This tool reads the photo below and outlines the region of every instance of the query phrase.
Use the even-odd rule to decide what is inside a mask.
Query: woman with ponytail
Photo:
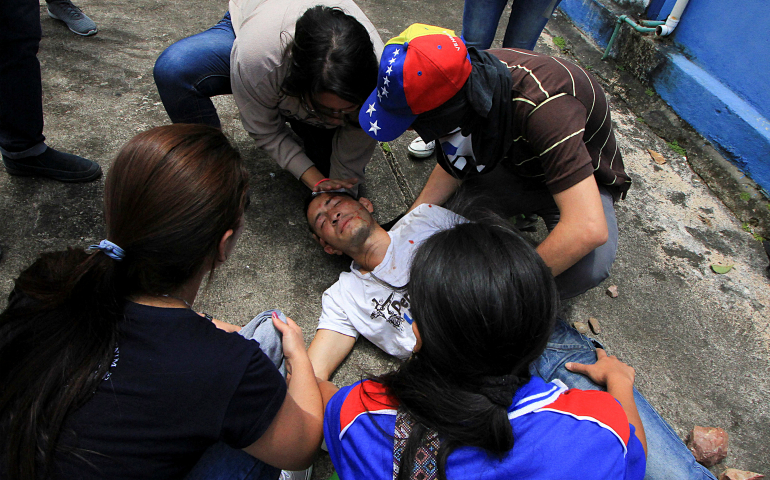
[[[570,390],[559,380],[549,383],[530,375],[529,365],[543,353],[555,324],[559,298],[550,270],[530,245],[507,226],[488,223],[463,223],[430,237],[417,251],[412,264],[409,291],[417,341],[413,356],[394,372],[341,389],[327,404],[324,429],[329,453],[341,479],[437,479],[584,478],[642,479],[645,469],[645,436],[633,398],[634,369],[597,349],[599,359],[594,365],[569,365],[607,388],[608,392]]]
[[[308,467],[321,440],[322,401],[298,326],[278,312],[260,315],[237,334],[224,331],[222,325],[191,309],[200,285],[231,254],[244,225],[244,212],[248,204],[248,177],[240,157],[220,130],[208,126],[178,124],[155,128],[136,136],[121,150],[111,168],[105,186],[106,239],[86,250],[79,248],[44,254],[18,277],[0,321],[0,477],[5,479],[90,478],[278,478],[280,468],[297,470]],[[292,369],[288,386],[277,366]]]

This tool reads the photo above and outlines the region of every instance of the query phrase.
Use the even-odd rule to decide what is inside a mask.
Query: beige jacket
[[[293,36],[296,20],[308,9],[316,5],[336,6],[353,16],[368,29],[379,62],[383,47],[383,43],[373,25],[352,0],[230,0],[229,6],[236,37],[231,53],[231,85],[244,127],[260,148],[264,149],[280,166],[298,178],[314,164],[306,155],[299,139],[285,122],[287,118],[298,119],[310,124],[318,124],[301,105],[298,98],[283,95],[280,89],[288,69],[288,53],[285,48]],[[330,178],[364,178],[364,168],[370,160],[376,144],[362,129],[344,126],[339,128],[334,137],[331,161]]]

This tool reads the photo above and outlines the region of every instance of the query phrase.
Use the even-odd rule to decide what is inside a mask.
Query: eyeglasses
[[[323,106],[318,106],[314,107],[306,100],[305,95],[301,95],[300,100],[302,107],[312,116],[322,121],[326,119],[345,120],[353,115],[357,117],[357,113],[361,107],[359,104],[345,109],[337,110],[333,110]],[[355,120],[357,124],[357,118]]]

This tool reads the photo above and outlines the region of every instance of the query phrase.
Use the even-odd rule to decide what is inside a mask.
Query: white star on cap
[[[383,82],[385,86],[388,86],[390,81],[388,78],[389,77],[383,77]]]
[[[392,72],[392,65],[387,66],[386,75],[390,75]]]
[[[389,92],[388,91],[386,88],[387,87],[382,87],[381,92],[383,96],[388,97]]]
[[[389,63],[392,64],[397,60],[394,58],[393,58],[389,60]]]
[[[374,103],[370,104],[366,112],[371,118],[372,113],[375,112],[376,112],[375,104]]]
[[[377,125],[377,121],[378,122],[376,119],[374,123],[370,122],[370,127],[369,132],[372,132],[373,130],[375,137],[378,133],[378,130],[382,128]]]
[[[395,56],[399,54],[400,53],[400,49],[397,49],[395,50],[393,55]]]
[[[381,94],[379,90],[377,90],[377,96],[379,101],[381,101],[382,97]]]

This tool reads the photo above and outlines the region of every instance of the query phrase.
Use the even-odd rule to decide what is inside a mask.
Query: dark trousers
[[[43,130],[42,85],[40,67],[37,54],[41,37],[40,6],[37,0],[0,0],[2,15],[0,15],[0,151],[11,159],[42,153],[45,149]]]

